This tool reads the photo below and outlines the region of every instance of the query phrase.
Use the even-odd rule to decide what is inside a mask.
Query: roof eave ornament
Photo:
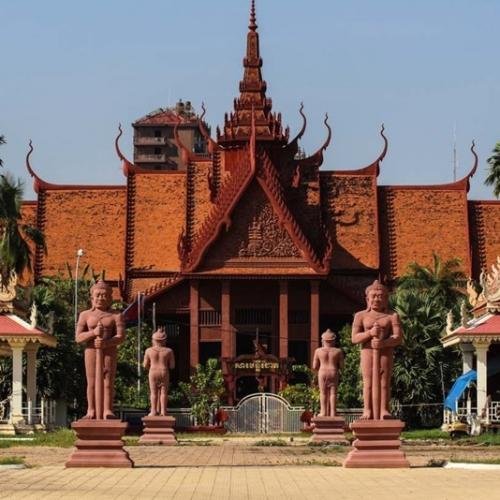
[[[26,156],[25,162],[27,170],[30,175],[34,180],[33,187],[34,191],[37,193],[45,188],[50,187],[50,184],[41,179],[35,172],[32,167],[30,161],[30,157],[34,150],[33,144],[31,138],[29,141],[29,150]]]
[[[383,122],[381,125],[380,134],[384,142],[384,146],[381,153],[379,155],[376,160],[366,167],[359,169],[358,172],[364,174],[374,174],[377,178],[380,173],[380,164],[385,158],[387,154],[388,150],[388,140],[385,134],[385,126]]]
[[[300,160],[296,160],[296,163],[301,166],[313,166],[320,167],[323,162],[323,153],[328,147],[331,141],[332,137],[332,129],[328,122],[328,113],[325,114],[324,124],[327,129],[327,138],[323,144],[315,153],[308,157]]]
[[[469,192],[470,188],[470,180],[475,174],[477,170],[478,166],[478,156],[475,150],[475,142],[473,139],[471,145],[470,150],[472,153],[474,160],[473,166],[472,167],[468,174],[467,174],[461,179],[455,182],[454,184],[461,185],[459,184],[464,184],[466,188],[466,192]]]
[[[198,127],[201,134],[207,142],[208,147],[208,151],[211,155],[217,151],[224,149],[223,147],[210,136],[205,126],[204,119],[206,113],[206,109],[204,104],[202,101],[201,107],[202,111],[202,115],[198,119]]]
[[[122,167],[123,173],[126,177],[130,174],[135,172],[136,168],[134,164],[127,159],[123,154],[119,146],[119,141],[122,135],[123,135],[123,131],[120,122],[118,128],[119,133],[115,139],[115,150],[119,158],[122,162]]]
[[[298,149],[298,142],[303,136],[305,132],[307,125],[307,119],[303,111],[304,109],[304,105],[302,102],[299,109],[299,112],[302,117],[303,122],[300,130],[295,138],[282,148],[287,151],[291,150],[295,156]]]

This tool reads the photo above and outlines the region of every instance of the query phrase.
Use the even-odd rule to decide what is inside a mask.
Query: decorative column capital
[[[30,342],[26,343],[24,348],[25,352],[32,352],[37,353],[38,350],[40,346],[41,345],[37,342]]]
[[[473,343],[469,342],[460,342],[459,345],[459,347],[462,353],[473,353],[474,351],[474,347]]]
[[[22,338],[10,337],[6,339],[11,349],[23,349],[25,348],[27,343],[25,339]]]
[[[491,341],[486,339],[480,339],[472,341],[475,348],[476,352],[478,351],[482,351],[484,352],[488,351]]]

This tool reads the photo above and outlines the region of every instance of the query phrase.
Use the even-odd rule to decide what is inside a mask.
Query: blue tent
[[[456,411],[457,401],[461,396],[470,383],[477,380],[477,374],[475,370],[471,370],[457,378],[454,384],[444,402],[444,407],[452,411]]]

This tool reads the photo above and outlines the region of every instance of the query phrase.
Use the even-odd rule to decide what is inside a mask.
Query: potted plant
[[[194,375],[191,375],[189,382],[179,382],[179,388],[189,402],[196,425],[186,429],[188,431],[218,432],[221,433],[225,432],[223,425],[210,425],[210,417],[220,407],[221,398],[225,391],[225,387],[222,372],[217,359],[208,359],[205,365],[197,364]]]

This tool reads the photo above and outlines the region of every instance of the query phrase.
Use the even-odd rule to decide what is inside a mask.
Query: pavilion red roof
[[[56,346],[56,341],[55,337],[35,327],[34,329],[31,325],[19,317],[13,314],[0,314],[0,340],[6,340],[7,337],[24,338],[28,341],[38,341],[43,344],[51,346]]]
[[[471,326],[458,328],[454,333],[461,334],[465,333],[468,334],[475,334],[479,335],[490,334],[500,334],[500,315],[488,315],[481,318],[477,321]]]

